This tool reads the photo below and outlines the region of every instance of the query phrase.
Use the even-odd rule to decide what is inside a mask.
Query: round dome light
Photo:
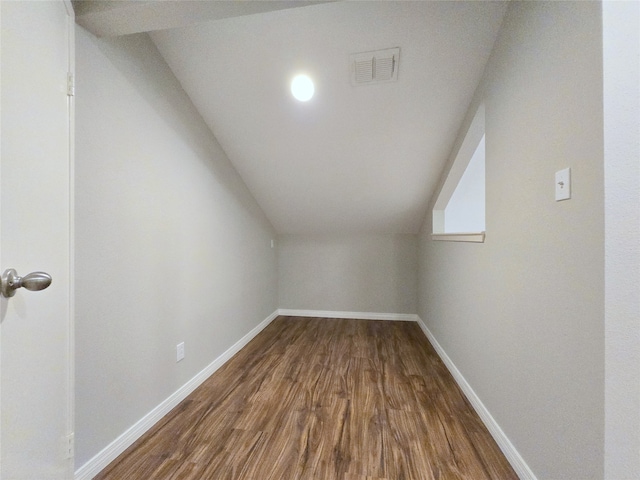
[[[296,99],[300,101],[305,102],[309,100],[313,97],[315,91],[313,81],[306,75],[297,75],[291,83],[291,91],[293,95]]]

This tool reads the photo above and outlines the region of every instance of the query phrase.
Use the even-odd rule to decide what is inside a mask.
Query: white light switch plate
[[[183,342],[179,344],[178,344],[176,349],[177,351],[177,362],[181,361],[184,357],[185,355],[184,342]]]
[[[557,201],[569,199],[571,198],[571,175],[570,168],[566,168],[566,169],[556,172],[555,177],[555,200]]]

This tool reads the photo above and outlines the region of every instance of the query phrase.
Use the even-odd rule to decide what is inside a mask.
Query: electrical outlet
[[[185,347],[184,342],[182,342],[178,344],[176,348],[177,356],[177,362],[181,361],[185,356]]]
[[[61,442],[61,451],[62,459],[73,459],[75,454],[74,449],[74,433],[70,433],[69,435],[62,437]]]

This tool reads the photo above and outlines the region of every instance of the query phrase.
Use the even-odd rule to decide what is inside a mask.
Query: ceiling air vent
[[[398,48],[353,54],[350,56],[351,62],[351,81],[353,85],[362,85],[396,81],[397,79],[399,56],[400,48]]]

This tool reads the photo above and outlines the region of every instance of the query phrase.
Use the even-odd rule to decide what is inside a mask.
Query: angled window
[[[433,240],[483,242],[485,234],[485,139],[484,106],[480,105],[468,129],[435,203],[433,213]]]

